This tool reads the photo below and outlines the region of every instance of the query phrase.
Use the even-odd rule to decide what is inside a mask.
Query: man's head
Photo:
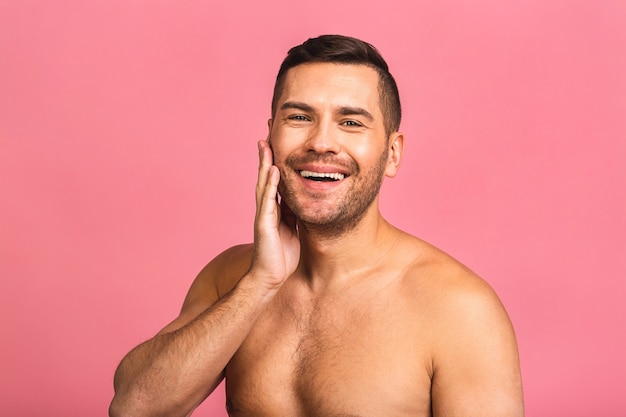
[[[399,102],[395,93],[389,98],[389,91],[396,91],[395,83],[387,71],[387,66],[373,47],[355,39],[337,36],[317,38],[291,50],[279,73],[273,101],[273,114],[268,123],[268,140],[273,153],[274,163],[280,171],[281,179],[278,188],[284,202],[293,212],[306,230],[314,230],[327,236],[339,236],[353,229],[369,213],[374,214],[378,209],[378,194],[383,178],[395,176],[400,164],[403,146],[403,134],[397,131],[399,122]]]
[[[387,136],[399,129],[401,117],[401,108],[397,86],[395,81],[388,69],[388,65],[376,49],[370,44],[352,37],[337,35],[323,35],[316,38],[309,39],[302,44],[290,49],[286,58],[282,63],[277,76],[272,101],[272,117],[275,116],[277,103],[283,91],[286,74],[291,69],[299,65],[309,63],[328,63],[362,65],[368,66],[376,71],[379,77],[378,84],[380,103],[384,118],[385,131]]]

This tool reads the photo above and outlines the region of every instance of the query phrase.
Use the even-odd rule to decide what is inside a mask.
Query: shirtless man
[[[260,141],[254,243],[230,248],[209,263],[192,284],[179,316],[152,339],[138,346],[123,359],[115,375],[115,396],[110,408],[110,416],[188,416],[226,377],[227,409],[230,416],[302,416],[523,417],[522,387],[515,336],[505,310],[491,288],[468,269],[430,245],[391,226],[379,213],[378,192],[384,176],[393,177],[398,171],[403,150],[403,135],[399,133],[400,109],[396,86],[382,57],[371,46],[356,39],[337,36],[321,36],[291,50],[277,77],[267,141]]]

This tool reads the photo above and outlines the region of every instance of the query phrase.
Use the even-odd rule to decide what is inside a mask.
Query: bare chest
[[[405,416],[430,416],[430,377],[428,344],[418,318],[414,317],[411,311],[400,303],[395,305],[389,300],[385,301],[333,299],[314,304],[295,304],[277,299],[259,320],[254,329],[229,364],[226,371],[229,412],[232,416],[258,415],[265,416],[357,416],[361,417],[386,415]]]

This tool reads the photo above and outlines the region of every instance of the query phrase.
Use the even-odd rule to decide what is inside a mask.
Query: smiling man
[[[393,177],[399,169],[405,137],[399,132],[400,106],[396,85],[382,57],[371,45],[353,38],[332,35],[314,38],[290,50],[277,75],[267,140],[258,142],[259,168],[256,195],[257,205],[253,243],[230,248],[211,261],[197,277],[190,289],[179,316],[152,339],[132,350],[121,363],[115,375],[115,395],[110,410],[110,416],[188,416],[226,377],[227,409],[230,416],[308,416],[523,417],[523,401],[518,355],[514,333],[506,312],[491,288],[471,271],[441,251],[389,224],[379,212],[378,195],[384,176]]]

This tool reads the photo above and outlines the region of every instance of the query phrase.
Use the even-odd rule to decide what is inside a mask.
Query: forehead
[[[277,109],[283,103],[290,101],[304,102],[314,107],[335,106],[356,106],[365,108],[374,115],[381,116],[379,100],[379,77],[377,72],[372,68],[365,65],[355,64],[315,63],[305,63],[290,69],[286,74],[282,91],[277,103]]]

